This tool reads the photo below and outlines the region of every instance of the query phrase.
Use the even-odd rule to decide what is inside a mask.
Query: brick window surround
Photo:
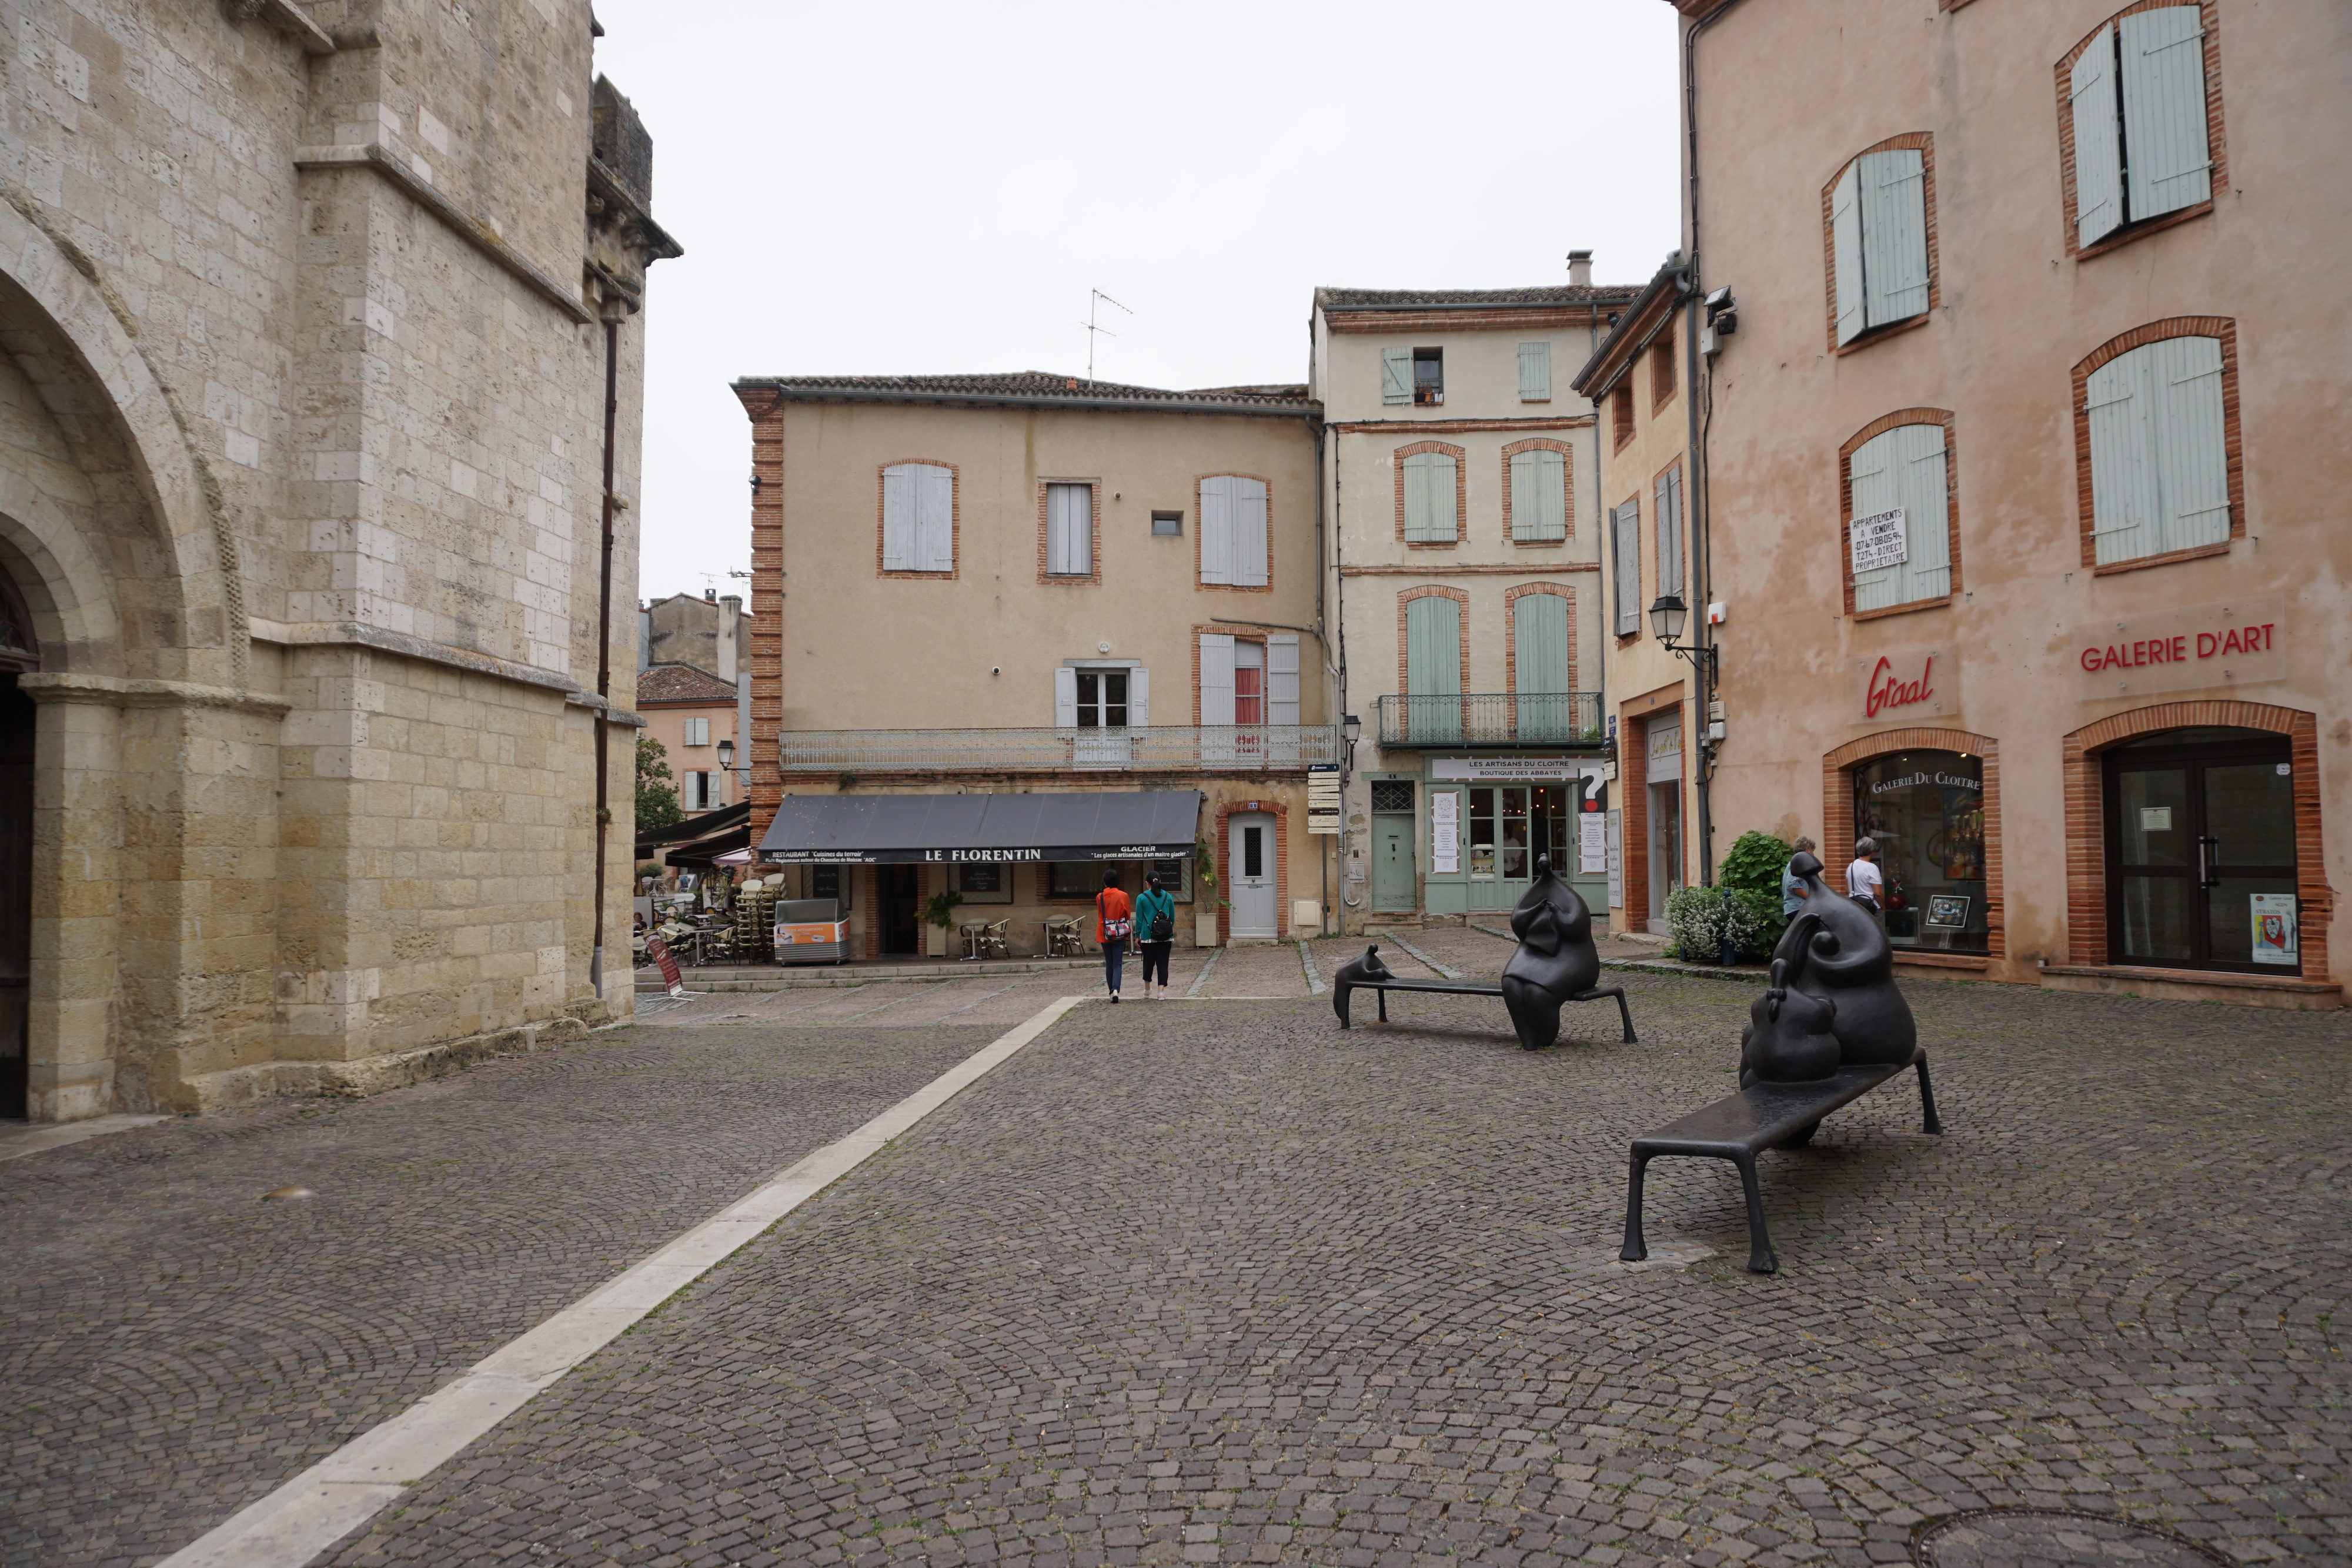
[[[1674,398],[1677,386],[1676,364],[1675,357],[1675,324],[1671,315],[1647,352],[1652,392],[1651,411],[1654,415]]]
[[[1269,635],[1265,631],[1255,631],[1230,623],[1194,624],[1191,636],[1192,682],[1192,723],[1196,729],[1202,724],[1201,688],[1201,640],[1203,634],[1231,634],[1236,643],[1255,643],[1263,650]],[[1270,700],[1270,694],[1261,694],[1261,706]]]
[[[2134,329],[2100,346],[2073,368],[2073,389],[2081,566],[2095,575],[2107,575],[2226,552],[2247,533],[2235,323],[2229,318],[2181,317],[2155,321]],[[2223,433],[2231,520],[2228,538],[2220,542],[2099,565],[2095,555],[2095,517],[2087,384],[2092,373],[2119,355],[2149,343],[2183,336],[2212,337],[2220,340],[2221,356]]]
[[[2054,66],[2062,181],[2062,205],[2065,255],[2078,262],[2097,256],[2155,232],[2212,212],[2214,204],[2211,198],[2110,234],[2087,247],[2080,246],[2072,99],[2072,71],[2083,53],[2103,30],[2134,13],[2183,4],[2183,0],[2138,0],[2101,22]],[[2198,0],[2200,11],[2211,193],[2226,188],[2228,174],[2224,139],[2217,0]]]
[[[1517,548],[1562,548],[1575,538],[1575,490],[1574,460],[1571,449],[1566,442],[1546,437],[1524,439],[1506,445],[1501,450],[1502,488],[1502,539]],[[1563,468],[1563,496],[1565,532],[1561,540],[1522,540],[1513,538],[1513,495],[1511,480],[1511,460],[1516,455],[1531,450],[1547,450],[1561,455]]]
[[[1037,483],[1037,532],[1036,560],[1037,580],[1042,585],[1075,586],[1102,582],[1102,507],[1100,481],[1089,479],[1041,477]],[[1056,484],[1083,484],[1089,487],[1090,503],[1089,573],[1086,575],[1048,573],[1048,517],[1049,486]]]
[[[1256,802],[1256,810],[1274,816],[1276,922],[1277,940],[1289,926],[1287,861],[1287,805],[1279,799],[1263,798]],[[1232,886],[1228,818],[1236,812],[1247,814],[1252,808],[1248,800],[1225,800],[1219,803],[1216,813],[1216,860],[1228,889]],[[1217,929],[1220,945],[1231,940],[1231,900],[1221,900],[1217,915]]]
[[[1550,595],[1566,601],[1569,671],[1569,686],[1573,691],[1577,685],[1577,601],[1572,587],[1550,583],[1529,583],[1508,588],[1504,594],[1504,620],[1506,648],[1506,692],[1517,695],[1515,605],[1520,598],[1530,595]],[[1516,728],[1517,705],[1512,706],[1512,727]]]
[[[1940,274],[1935,155],[1931,132],[1897,134],[1861,150],[1834,171],[1820,193],[1825,273],[1825,330],[1829,352],[1835,356],[1857,351],[1930,321],[1940,304]],[[1928,275],[1927,311],[1881,328],[1869,329],[1843,346],[1837,342],[1836,264],[1832,209],[1835,187],[1856,160],[1874,152],[1914,149],[1922,152],[1923,195]]]
[[[1272,593],[1275,578],[1276,530],[1274,485],[1262,476],[1222,472],[1195,476],[1192,536],[1195,552],[1192,582],[1195,591]],[[1201,581],[1202,540],[1205,531],[1202,501],[1202,486],[1209,477],[1234,477],[1253,479],[1265,486],[1267,510],[1265,581],[1265,585],[1208,584]]]
[[[2208,727],[2238,727],[2287,736],[2290,741],[2303,979],[2332,980],[2326,952],[2334,896],[2326,878],[2315,714],[2233,699],[2163,704],[2114,715],[2063,736],[2062,746],[2067,865],[2067,945],[2070,962],[2081,966],[2109,966],[2103,752],[2126,741],[2168,729]],[[2201,971],[2169,971],[2191,979]]]
[[[1407,604],[1413,600],[1427,597],[1444,597],[1454,601],[1459,607],[1459,692],[1465,694],[1471,692],[1469,641],[1470,624],[1469,596],[1465,591],[1445,586],[1428,585],[1402,591],[1397,596],[1396,625],[1397,631],[1397,693],[1402,695],[1409,695],[1408,663]]]
[[[1880,757],[1908,750],[1935,749],[1974,755],[1982,762],[1988,951],[1984,955],[1895,950],[1898,961],[1941,967],[1981,970],[2006,955],[2003,848],[1998,742],[1993,737],[1954,729],[1911,727],[1866,736],[1824,754],[1822,760],[1823,816],[1822,857],[1827,873],[1834,880],[1852,859],[1854,835],[1852,769]],[[1843,883],[1831,880],[1833,891]]]
[[[933,457],[909,456],[898,458],[877,466],[877,512],[876,566],[877,578],[925,581],[951,581],[959,579],[961,560],[961,476],[959,466]],[[951,565],[948,572],[885,570],[885,539],[887,517],[887,475],[888,468],[915,464],[947,469],[950,476]]]
[[[1466,538],[1466,449],[1438,441],[1419,441],[1399,447],[1391,455],[1394,491],[1394,537],[1409,549],[1454,549]],[[1405,458],[1422,453],[1435,453],[1450,455],[1454,460],[1455,477],[1455,538],[1451,541],[1410,541],[1406,539]]]
[[[1634,412],[1632,382],[1630,375],[1621,381],[1611,395],[1612,434],[1612,451],[1622,451],[1634,437]]]
[[[1841,519],[1840,548],[1844,613],[1851,621],[1865,621],[1948,606],[1956,602],[1962,591],[1962,560],[1957,483],[1956,420],[1952,411],[1921,407],[1895,411],[1864,425],[1840,446],[1838,458]],[[1948,547],[1949,565],[1949,588],[1946,594],[1860,612],[1856,612],[1850,530],[1853,518],[1851,465],[1853,454],[1868,442],[1890,430],[1911,424],[1939,424],[1944,428]]]

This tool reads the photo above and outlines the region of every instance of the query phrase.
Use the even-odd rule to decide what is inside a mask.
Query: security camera
[[[992,676],[1001,674],[1001,667],[997,667],[992,666]]]

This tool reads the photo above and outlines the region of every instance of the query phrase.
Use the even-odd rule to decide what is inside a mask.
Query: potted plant
[[[946,957],[949,933],[955,924],[954,912],[964,901],[961,893],[945,891],[932,896],[927,903],[921,916],[928,927],[926,950],[929,956]]]

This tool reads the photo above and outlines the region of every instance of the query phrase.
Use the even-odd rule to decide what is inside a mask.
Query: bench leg
[[[1754,1159],[1748,1155],[1736,1160],[1743,1184],[1751,1236],[1751,1255],[1747,1267],[1751,1273],[1777,1273],[1777,1260],[1769,1242],[1763,1212]]]
[[[1943,1131],[1935,1105],[1927,1054],[1920,1051],[1915,1057],[1923,1110],[1923,1132],[1933,1134],[1940,1134]]]
[[[1623,1031],[1623,1043],[1638,1043],[1624,990],[1622,987],[1589,990],[1571,996],[1569,999],[1575,1002],[1584,1002],[1612,998],[1615,998],[1620,1008]]]
[[[1384,988],[1377,992],[1379,1006],[1379,1020],[1384,1023],[1389,1021],[1386,1007],[1386,991]]]
[[[1344,980],[1333,986],[1333,1006],[1342,1030],[1350,1029],[1349,1000],[1353,987]]]
[[[1621,1261],[1638,1262],[1648,1258],[1643,1225],[1644,1176],[1649,1155],[1635,1151],[1631,1156],[1624,1237],[1620,1255]]]

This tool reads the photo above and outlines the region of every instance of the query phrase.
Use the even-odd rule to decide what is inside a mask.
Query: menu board
[[[1434,790],[1430,793],[1432,870],[1435,874],[1452,874],[1459,872],[1458,840],[1458,791]]]
[[[1577,815],[1579,846],[1580,875],[1604,875],[1609,868],[1607,848],[1607,824],[1603,812],[1585,811]]]

